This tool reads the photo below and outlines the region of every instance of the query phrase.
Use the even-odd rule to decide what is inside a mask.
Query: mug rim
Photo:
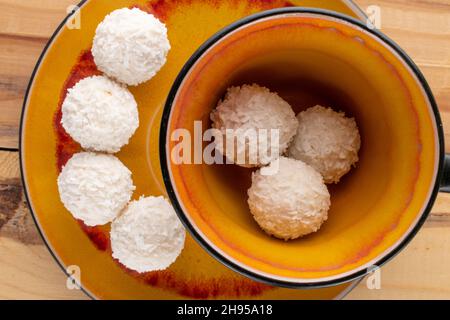
[[[198,244],[217,260],[229,268],[253,280],[270,285],[294,289],[308,288],[313,289],[334,286],[362,278],[373,270],[369,267],[354,272],[350,271],[348,275],[342,276],[336,275],[334,279],[304,282],[275,279],[240,266],[226,257],[206,241],[205,237],[200,234],[189,220],[181,205],[172,182],[169,166],[170,159],[167,155],[167,150],[169,122],[175,100],[185,78],[198,60],[214,45],[232,32],[251,23],[270,17],[287,14],[313,14],[344,21],[360,28],[377,38],[377,40],[386,45],[398,55],[400,60],[410,68],[411,73],[415,75],[427,98],[436,124],[436,130],[439,147],[437,170],[432,191],[430,183],[430,194],[426,206],[424,202],[423,211],[415,223],[399,240],[389,252],[380,254],[373,266],[380,267],[389,261],[405,248],[421,228],[429,215],[440,189],[440,183],[443,173],[445,150],[442,123],[438,107],[430,87],[421,71],[413,61],[396,43],[383,33],[352,17],[336,12],[324,9],[297,7],[288,7],[269,10],[254,14],[239,20],[222,29],[211,37],[198,48],[185,64],[177,76],[172,86],[164,106],[161,122],[159,144],[160,162],[163,180],[169,197],[179,218]]]

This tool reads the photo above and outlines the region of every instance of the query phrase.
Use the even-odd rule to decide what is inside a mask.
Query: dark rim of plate
[[[27,87],[24,99],[20,121],[19,136],[19,157],[21,176],[22,183],[26,200],[30,211],[39,233],[49,251],[54,259],[69,279],[72,276],[67,270],[63,263],[57,255],[49,242],[45,236],[37,216],[33,210],[28,192],[24,174],[23,151],[23,147],[22,145],[23,139],[24,121],[30,92],[32,88],[36,75],[45,56],[48,50],[52,46],[53,42],[67,22],[83,5],[90,0],[81,0],[71,13],[67,15],[57,28],[48,41],[41,54],[34,68]],[[95,299],[95,296],[83,287],[81,283],[77,283],[81,290],[91,299]]]
[[[246,17],[226,27],[214,35],[208,40],[194,53],[181,70],[170,91],[163,112],[160,134],[160,161],[164,183],[171,201],[180,219],[194,238],[206,251],[220,262],[235,271],[256,281],[275,286],[298,289],[319,288],[333,286],[360,279],[374,269],[370,268],[364,269],[336,279],[311,282],[284,281],[258,274],[233,262],[226,258],[213,247],[199,234],[186,216],[179,202],[170,177],[169,160],[166,153],[168,128],[172,107],[178,91],[185,77],[200,57],[210,48],[224,37],[239,28],[258,20],[278,15],[299,13],[304,14],[311,14],[333,18],[349,23],[366,31],[394,50],[413,72],[422,86],[428,98],[434,114],[439,142],[439,162],[437,174],[433,189],[427,204],[421,216],[414,227],[397,246],[376,261],[373,266],[381,267],[400,252],[414,237],[427,219],[438,193],[443,172],[444,154],[444,137],[440,115],[432,92],[422,73],[412,60],[395,42],[379,31],[371,28],[359,20],[343,14],[323,9],[315,9],[299,7],[289,7],[269,10]]]

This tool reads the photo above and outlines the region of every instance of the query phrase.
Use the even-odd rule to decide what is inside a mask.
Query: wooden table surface
[[[0,0],[0,230],[0,298],[8,299],[25,298],[54,299],[87,299],[80,291],[66,289],[66,278],[45,247],[32,220],[23,195],[18,160],[18,141],[19,119],[25,90],[34,65],[46,42],[66,13],[66,8],[75,0]],[[447,141],[450,141],[450,0],[358,0],[355,2],[364,9],[371,5],[378,5],[381,9],[382,31],[401,45],[422,69],[433,90],[441,112]],[[408,247],[391,262],[381,269],[381,290],[368,290],[365,279],[347,298],[354,299],[450,299],[450,195],[440,194],[429,218],[424,227]],[[450,153],[450,142],[445,149]]]

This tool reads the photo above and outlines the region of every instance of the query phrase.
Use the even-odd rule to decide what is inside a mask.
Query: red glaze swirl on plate
[[[136,6],[143,10],[153,14],[161,20],[166,21],[171,14],[180,6],[188,6],[196,2],[193,0],[157,0],[153,1],[149,1],[146,7]],[[289,1],[279,0],[254,0],[250,1],[245,1],[248,11],[256,10],[261,11],[277,8],[294,6],[296,5]],[[209,5],[214,8],[218,8],[223,0],[202,0],[201,2],[205,3]],[[237,6],[242,3],[242,0],[227,0],[229,6]]]
[[[124,271],[131,276],[152,286],[171,291],[186,297],[197,299],[228,297],[234,298],[243,297],[256,297],[272,287],[255,282],[235,274],[231,273],[214,277],[207,277],[200,275],[182,273],[171,268],[167,270],[140,274],[128,269],[116,261]],[[57,138],[56,140],[57,160],[56,166],[59,172],[72,155],[81,151],[80,145],[67,134],[61,124],[61,108],[68,90],[83,78],[102,74],[95,65],[91,51],[87,50],[80,53],[79,59],[72,69],[62,89],[58,106],[54,119],[54,125]],[[180,6],[180,1],[185,6],[192,4],[192,0],[175,1],[171,0],[158,0],[149,2],[144,6],[132,6],[153,14],[163,21],[167,20],[174,11]],[[79,221],[80,227],[97,249],[111,255],[109,236],[109,227],[87,227],[83,222]],[[256,10],[260,11],[280,7],[292,6],[293,4],[287,1],[277,0],[258,0],[246,3],[249,13]],[[219,6],[219,0],[202,0],[213,7]],[[239,5],[242,0],[231,0],[230,5]]]

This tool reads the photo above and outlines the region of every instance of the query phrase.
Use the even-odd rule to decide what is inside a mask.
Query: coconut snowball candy
[[[98,25],[93,43],[92,52],[96,64],[99,69],[107,75],[125,84],[134,86],[150,80],[162,67],[165,63],[167,54],[170,49],[170,44],[167,35],[167,30],[164,24],[152,15],[136,8],[131,9],[123,8],[112,12]]]
[[[269,234],[281,239],[288,240],[297,238],[317,231],[327,219],[330,206],[330,195],[321,175],[308,165],[298,160],[282,157],[253,174],[251,187],[248,191],[248,202],[252,215],[261,228]],[[266,175],[264,170],[268,170]]]
[[[87,152],[83,152],[74,155],[63,168],[57,180],[58,187],[61,200],[69,212],[77,219],[81,220],[88,226],[94,226],[107,224],[117,217],[130,200],[133,192],[135,188],[131,177],[131,173],[114,155],[100,154]]]
[[[323,176],[326,183],[336,183],[359,161],[358,154],[361,143],[360,136],[357,125],[354,119],[345,117],[345,114],[341,112],[336,112],[331,109],[320,106],[316,106],[306,110],[298,115],[299,126],[297,134],[289,150],[289,156],[296,159],[301,160],[314,168]]]
[[[139,119],[136,101],[128,89],[104,76],[96,76],[86,78],[78,82],[73,88],[69,89],[62,106],[62,117],[61,121],[62,125],[68,134],[75,140],[81,144],[84,149],[112,153],[118,152],[122,146],[128,144],[129,140],[139,126]]]
[[[175,261],[180,254],[184,246],[186,234],[185,230],[170,203],[164,197],[142,197],[137,201],[131,202],[124,212],[112,223],[110,233],[112,253],[113,257],[126,267],[141,273],[166,269]]]
[[[217,107],[211,114],[212,126],[223,134],[223,139],[216,140],[216,149],[234,163],[244,167],[253,167],[266,165],[285,152],[296,133],[299,124],[290,105],[277,94],[264,87],[254,84],[229,88],[224,99],[218,103]],[[264,132],[261,128],[267,130],[267,139],[247,139],[243,139],[245,132],[253,131],[257,137]],[[271,134],[274,130],[278,131],[279,141],[272,141]],[[235,134],[237,138],[226,133],[231,131]]]

